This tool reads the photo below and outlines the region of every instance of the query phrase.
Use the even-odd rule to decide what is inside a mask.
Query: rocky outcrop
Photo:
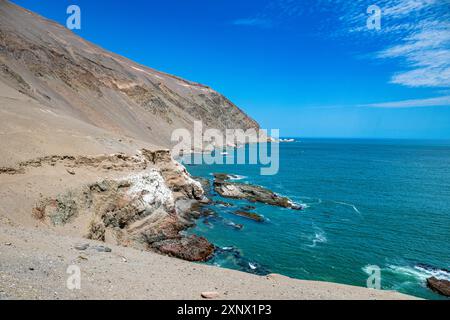
[[[54,198],[44,198],[37,204],[33,210],[34,217],[42,221],[47,221],[55,226],[61,226],[72,223],[76,223],[78,218],[85,221],[87,217],[90,222],[86,227],[85,236],[89,239],[108,242],[151,250],[170,255],[190,261],[206,261],[214,251],[214,246],[203,238],[184,235],[180,232],[194,225],[194,219],[198,216],[193,205],[204,200],[204,194],[200,184],[191,178],[184,168],[172,159],[169,152],[165,150],[152,151],[143,149],[140,154],[126,159],[148,169],[116,180],[105,180],[74,190],[67,191]],[[88,164],[97,163],[89,160]]]
[[[150,163],[146,159],[139,155],[133,156],[129,156],[122,153],[116,153],[118,154],[91,156],[84,156],[54,155],[36,158],[18,163],[15,167],[5,168],[6,167],[0,168],[0,174],[7,174],[11,175],[20,174],[25,174],[27,169],[38,168],[45,166],[56,166],[57,164],[61,164],[67,167],[67,172],[72,175],[76,174],[75,168],[82,167],[89,167],[94,168],[100,171],[120,171],[127,169],[145,170]]]
[[[247,212],[248,211],[237,210],[239,211],[235,211],[234,214],[239,216],[253,220],[257,222],[263,222],[264,220],[265,219],[261,216],[255,213]]]
[[[269,190],[262,187],[248,184],[230,182],[230,177],[225,174],[215,174],[214,189],[220,196],[228,198],[239,199],[244,199],[253,202],[257,202],[280,207],[289,208],[296,210],[303,210],[302,206],[296,204],[286,197],[282,197]]]
[[[208,260],[213,256],[215,247],[204,238],[193,235],[194,236],[182,237],[179,239],[169,239],[158,242],[154,244],[154,248],[158,250],[159,252],[180,258],[184,260],[193,261],[204,261]]]
[[[179,163],[174,161],[169,150],[164,150],[152,151],[144,149],[141,152],[145,159],[152,165],[158,167],[166,183],[171,190],[176,193],[186,197],[198,200],[204,200],[204,191],[200,183],[192,178],[187,171],[186,168]]]
[[[450,297],[450,281],[443,279],[438,279],[435,277],[431,277],[427,279],[427,286],[434,291],[440,294],[445,296]]]

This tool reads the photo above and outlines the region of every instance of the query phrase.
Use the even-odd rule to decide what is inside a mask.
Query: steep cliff
[[[244,113],[225,97],[206,86],[179,78],[141,65],[89,43],[61,25],[48,20],[7,1],[0,0],[0,80],[38,103],[48,107],[50,111],[67,116],[115,134],[148,142],[157,145],[167,147],[171,144],[170,137],[173,130],[177,128],[185,128],[192,130],[194,120],[201,120],[205,127],[221,129],[241,129],[258,128],[258,124]]]
[[[226,98],[208,87],[148,68],[100,48],[82,39],[64,27],[4,0],[0,0],[0,221],[19,226],[44,228],[60,233],[155,251],[194,261],[207,259],[215,248],[205,239],[181,233],[192,225],[198,212],[191,206],[204,201],[202,186],[189,176],[185,168],[173,160],[169,150],[173,130],[181,128],[193,131],[194,121],[202,120],[203,128],[230,129],[257,129],[258,125]]]

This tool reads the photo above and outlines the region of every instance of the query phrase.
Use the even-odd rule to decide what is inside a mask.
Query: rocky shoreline
[[[101,241],[153,251],[191,261],[207,261],[214,252],[214,246],[202,237],[181,234],[183,231],[193,226],[199,214],[195,209],[197,205],[208,201],[200,184],[191,178],[184,167],[173,160],[168,150],[151,151],[144,149],[133,159],[138,159],[139,169],[146,169],[134,174],[130,175],[119,180],[106,179],[99,182],[68,190],[54,197],[42,198],[32,210],[33,217],[38,220],[56,227],[74,223],[79,219],[89,220],[88,227],[85,233],[86,239]]]
[[[250,273],[262,275],[270,273],[269,269],[243,257],[237,248],[219,248],[205,238],[186,232],[199,222],[212,227],[212,223],[221,223],[240,232],[245,227],[222,216],[215,210],[221,208],[229,213],[259,223],[265,223],[265,218],[256,212],[256,203],[294,210],[303,210],[302,206],[263,187],[242,183],[236,183],[233,175],[214,172],[212,180],[199,177],[192,177],[183,166],[172,158],[169,150],[155,150],[141,149],[135,156],[128,156],[124,154],[74,157],[66,156],[52,156],[24,162],[12,170],[5,170],[2,175],[26,175],[29,170],[38,170],[45,167],[51,168],[60,165],[66,168],[67,176],[76,178],[82,172],[82,168],[118,173],[129,171],[127,175],[117,178],[106,178],[74,188],[68,188],[55,196],[41,197],[34,206],[31,213],[35,220],[43,224],[59,228],[84,225],[84,239],[105,242],[105,246],[92,247],[92,250],[110,250],[106,245],[118,245],[161,254],[192,262],[213,262],[221,258],[231,259],[238,269]],[[450,281],[430,276],[427,280],[427,285],[431,290],[448,297],[450,293]],[[232,203],[213,198],[218,197],[248,201],[248,205]],[[422,266],[428,270],[432,267]]]
[[[118,171],[122,168],[136,168],[137,172],[120,179],[106,179],[62,192],[54,197],[42,197],[35,205],[32,210],[33,217],[40,222],[58,227],[74,224],[79,224],[78,220],[88,221],[84,236],[88,239],[153,251],[189,261],[209,261],[218,249],[205,238],[194,235],[188,235],[185,231],[194,226],[200,217],[205,217],[204,223],[208,224],[211,219],[222,219],[224,224],[241,231],[244,226],[222,218],[210,207],[215,206],[234,206],[221,200],[212,204],[213,191],[224,198],[240,199],[297,210],[302,210],[301,206],[295,204],[287,198],[279,196],[271,191],[262,187],[231,182],[232,175],[215,173],[213,184],[208,179],[191,177],[186,168],[174,160],[168,150],[151,151],[143,148],[136,156],[119,155],[92,157],[52,157],[29,162],[20,165],[21,171],[13,174],[25,174],[28,164],[34,168],[46,165],[54,166],[59,162],[63,162],[73,176],[81,165]],[[255,207],[248,205],[233,211],[235,215],[260,223],[265,221],[263,217],[252,211]]]

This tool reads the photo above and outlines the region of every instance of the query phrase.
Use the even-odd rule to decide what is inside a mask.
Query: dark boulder
[[[262,187],[248,184],[229,182],[222,180],[216,179],[214,182],[214,189],[220,196],[228,198],[239,199],[243,199],[254,203],[257,202],[280,207],[289,208],[296,210],[303,210],[302,206],[296,204],[286,197],[279,196],[270,190]]]
[[[445,296],[450,297],[450,281],[442,279],[438,279],[434,277],[431,277],[427,279],[427,286],[434,291],[440,294]]]
[[[215,248],[208,240],[202,237],[194,236],[188,236],[175,239],[169,239],[158,242],[153,243],[152,247],[161,253],[165,254],[185,260],[189,261],[200,262],[208,261],[213,256]]]
[[[235,211],[234,214],[239,216],[253,220],[259,222],[263,222],[264,220],[265,219],[261,216],[255,213],[254,213],[243,211],[237,210],[239,211]]]
[[[213,174],[216,181],[227,181],[231,179],[231,175],[229,175],[225,173],[215,173]]]

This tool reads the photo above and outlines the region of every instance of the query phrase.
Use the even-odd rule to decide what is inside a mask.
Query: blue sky
[[[280,128],[282,136],[319,137],[433,138],[450,139],[450,0],[228,0],[205,0],[175,1],[131,0],[127,2],[112,0],[64,0],[54,1],[14,0],[14,2],[64,24],[67,18],[66,9],[70,4],[80,5],[82,15],[82,29],[76,32],[83,37],[107,49],[123,55],[145,65],[195,81],[206,84],[224,94],[259,122],[263,128]],[[369,30],[366,24],[368,7],[374,3],[382,9],[381,30]]]

